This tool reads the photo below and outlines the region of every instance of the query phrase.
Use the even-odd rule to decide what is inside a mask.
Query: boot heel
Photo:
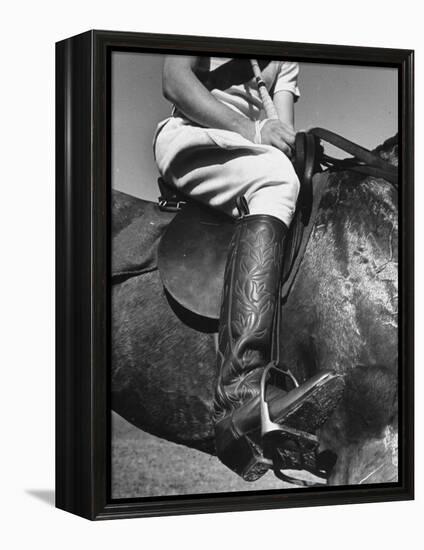
[[[269,462],[264,458],[260,449],[248,435],[241,435],[235,429],[231,418],[227,417],[217,423],[215,429],[216,452],[221,462],[240,476],[246,481],[256,481],[266,473],[269,468]]]

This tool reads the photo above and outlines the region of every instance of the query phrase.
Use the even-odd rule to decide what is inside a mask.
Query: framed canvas
[[[102,519],[402,500],[413,499],[413,51],[405,50],[101,31],[90,31],[56,43],[56,202],[57,210],[56,507],[90,519]]]

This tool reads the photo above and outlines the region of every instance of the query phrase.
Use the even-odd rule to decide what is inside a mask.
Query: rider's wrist
[[[256,129],[255,122],[252,121],[248,119],[245,119],[241,125],[240,132],[239,132],[242,136],[255,143]]]
[[[265,119],[260,121],[255,121],[255,132],[254,143],[257,144],[262,144],[262,134],[261,134],[263,126],[267,123],[269,119]]]
[[[255,133],[253,142],[256,144],[261,144],[262,141],[261,136],[261,132],[260,123],[257,119],[254,124],[255,124]]]

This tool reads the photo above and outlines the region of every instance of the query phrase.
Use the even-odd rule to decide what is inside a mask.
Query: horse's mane
[[[365,181],[365,188],[368,188],[371,200],[376,202],[379,207],[373,211],[376,215],[378,210],[380,215],[385,219],[389,218],[397,226],[398,202],[398,186],[390,184],[380,178],[369,177]],[[382,144],[375,148],[373,152],[394,166],[398,166],[398,133],[392,137],[385,140]]]
[[[395,166],[398,166],[398,133],[392,137],[387,139],[383,143],[373,150],[373,153],[377,154],[383,159]]]

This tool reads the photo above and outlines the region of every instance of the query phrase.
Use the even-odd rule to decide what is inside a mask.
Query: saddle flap
[[[193,202],[189,202],[175,217],[168,226],[161,240],[158,251],[158,266],[164,286],[173,299],[186,309],[194,314],[214,320],[219,318],[220,302],[227,252],[234,229],[234,220],[230,217]]]
[[[158,266],[164,286],[172,298],[181,306],[190,312],[209,319],[218,320],[220,315],[220,298],[222,291],[227,252],[234,228],[234,220],[228,216],[210,208],[190,200],[175,217],[169,225],[161,240],[158,251]],[[300,131],[296,137],[296,156],[294,162],[295,169],[301,182],[301,189],[295,219],[290,230],[286,255],[283,280],[287,279],[292,272],[295,258],[304,248],[302,244],[304,229],[310,222],[313,200],[312,178],[319,169],[319,140],[313,136]],[[179,200],[179,196],[173,195],[169,198],[170,191],[162,180],[158,182],[164,199]]]

